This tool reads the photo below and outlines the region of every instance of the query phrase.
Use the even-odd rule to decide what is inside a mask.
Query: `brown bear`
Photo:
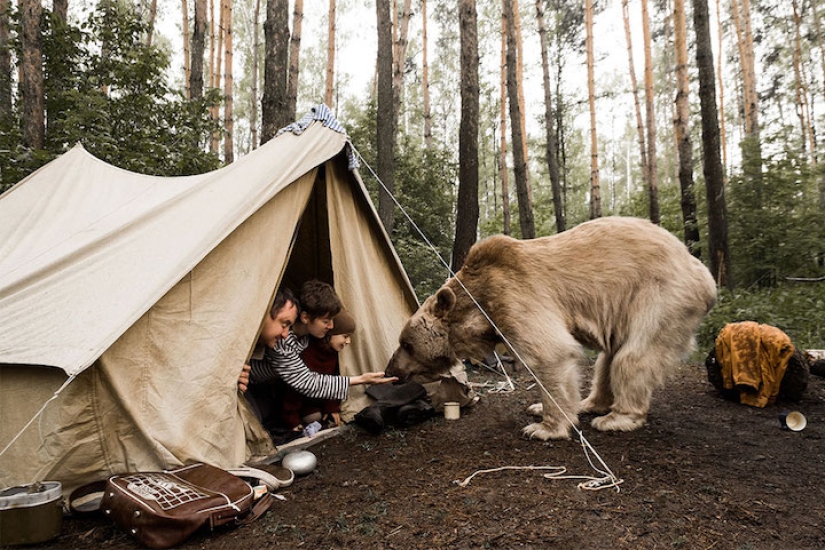
[[[527,410],[543,419],[524,428],[524,435],[543,440],[569,438],[572,425],[577,425],[579,411],[601,414],[591,422],[595,429],[629,431],[645,424],[653,389],[664,383],[665,373],[693,349],[695,330],[716,301],[716,285],[709,271],[673,234],[643,219],[610,217],[590,221],[557,235],[530,240],[518,240],[504,236],[493,236],[474,244],[461,270],[421,305],[400,333],[399,344],[386,369],[387,375],[406,379],[413,374],[446,371],[460,359],[486,357],[503,338],[534,373],[549,394]],[[579,370],[584,358],[583,346],[598,351],[589,396],[581,403]]]

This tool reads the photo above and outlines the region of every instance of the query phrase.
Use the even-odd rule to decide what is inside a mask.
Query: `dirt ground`
[[[521,428],[531,421],[524,408],[539,398],[525,372],[515,372],[516,391],[497,393],[480,389],[481,400],[454,422],[437,417],[405,430],[391,429],[375,437],[354,426],[311,448],[318,458],[317,470],[282,491],[283,498],[261,520],[248,526],[199,533],[180,547],[185,549],[286,548],[412,549],[469,548],[647,549],[651,548],[789,550],[825,548],[825,479],[821,454],[825,448],[825,380],[813,376],[801,402],[756,409],[721,399],[706,379],[705,366],[684,366],[672,376],[666,388],[656,392],[647,426],[632,433],[600,433],[589,427],[590,416],[583,417],[583,436],[622,482],[618,490],[583,491],[576,480],[550,480],[535,470],[509,470],[478,474],[464,488],[456,483],[479,470],[513,466],[564,466],[571,475],[595,475],[578,440],[545,443],[521,438]],[[142,548],[102,518],[67,519],[61,536],[37,549]],[[797,433],[779,429],[778,412],[791,408],[803,412],[809,421],[806,429]],[[503,379],[487,370],[470,372],[473,383],[497,382]]]

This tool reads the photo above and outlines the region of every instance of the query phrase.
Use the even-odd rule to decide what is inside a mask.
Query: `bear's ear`
[[[434,314],[439,318],[443,318],[455,307],[456,297],[452,290],[446,287],[442,287],[436,294],[436,302],[434,310]]]

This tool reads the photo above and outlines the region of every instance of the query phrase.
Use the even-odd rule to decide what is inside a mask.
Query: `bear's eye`
[[[407,342],[402,342],[401,345],[402,349],[409,355],[413,355],[413,345]]]

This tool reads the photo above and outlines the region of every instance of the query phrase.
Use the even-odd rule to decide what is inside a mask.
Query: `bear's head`
[[[433,374],[447,371],[458,361],[450,340],[450,315],[456,304],[456,296],[452,290],[445,286],[427,300],[409,320],[401,332],[399,338],[399,346],[391,358],[385,370],[387,376],[396,376],[403,381],[415,374]]]

